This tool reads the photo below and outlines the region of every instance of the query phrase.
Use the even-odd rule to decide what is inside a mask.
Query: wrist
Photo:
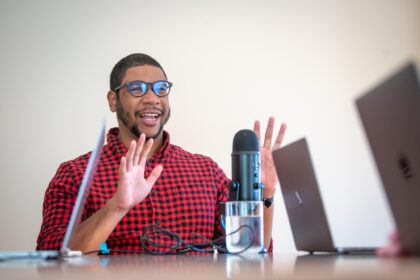
[[[105,207],[109,212],[113,214],[121,217],[121,218],[127,214],[130,209],[128,209],[125,207],[123,207],[116,202],[114,197],[112,197],[106,202]]]
[[[264,189],[263,194],[263,198],[271,198],[275,196],[275,192],[277,191],[273,190],[268,190]]]
[[[263,192],[263,198],[271,198],[275,196],[276,191],[278,183],[277,184],[271,185],[264,185]]]

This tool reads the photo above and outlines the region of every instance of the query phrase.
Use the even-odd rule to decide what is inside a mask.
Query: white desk
[[[201,280],[240,279],[329,279],[420,279],[420,258],[382,259],[371,256],[337,256],[333,255],[301,256],[276,254],[256,255],[245,255],[236,256],[219,254],[218,256],[195,256],[191,255],[171,256],[88,256],[62,261],[45,261],[41,262],[15,261],[0,262],[0,279],[67,279],[94,280],[111,279],[115,280],[144,279],[178,279],[182,280],[197,279]]]

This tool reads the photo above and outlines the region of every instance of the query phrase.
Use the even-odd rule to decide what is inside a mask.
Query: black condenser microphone
[[[260,171],[260,155],[258,138],[253,130],[245,129],[237,132],[234,137],[233,142],[232,155],[232,181],[229,188],[229,201],[262,201],[262,192],[263,186],[261,182]]]

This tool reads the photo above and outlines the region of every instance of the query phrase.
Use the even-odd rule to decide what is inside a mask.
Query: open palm
[[[147,156],[153,144],[153,139],[149,139],[145,144],[145,135],[141,134],[137,143],[133,140],[131,143],[126,156],[121,158],[119,173],[119,177],[120,177],[117,190],[113,198],[120,209],[127,211],[145,199],[150,192],[153,185],[161,174],[163,168],[160,164],[154,168],[148,178],[144,178],[146,159],[147,161]]]
[[[274,195],[276,186],[278,182],[278,179],[272,155],[272,151],[280,148],[281,144],[283,140],[286,129],[286,124],[282,122],[280,129],[273,146],[272,145],[272,140],[274,125],[275,118],[270,116],[268,123],[267,128],[265,133],[264,142],[261,142],[260,135],[261,135],[260,122],[255,120],[254,127],[254,131],[256,134],[260,144],[261,168],[261,180],[265,187],[264,193],[266,197],[270,197]]]

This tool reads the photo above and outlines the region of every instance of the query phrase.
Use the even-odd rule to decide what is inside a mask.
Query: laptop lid
[[[0,261],[18,259],[55,259],[61,257],[68,257],[79,256],[83,253],[79,251],[72,251],[69,247],[74,232],[80,222],[80,220],[89,191],[90,185],[91,184],[104,143],[105,139],[105,133],[106,123],[103,119],[95,145],[91,153],[84,176],[81,183],[67,228],[66,232],[60,251],[47,250],[33,251],[16,251],[0,252]]]
[[[356,100],[356,105],[382,181],[386,195],[390,205],[403,247],[410,252],[420,253],[420,225],[417,221],[420,214],[420,93],[419,80],[415,65],[409,62],[397,72]]]
[[[85,173],[80,186],[79,190],[74,206],[68,225],[66,233],[60,250],[60,254],[64,256],[70,256],[73,252],[69,247],[72,238],[75,230],[80,222],[86,200],[88,196],[91,183],[101,154],[105,139],[105,120],[103,120],[100,129],[98,137],[94,148],[91,153]]]
[[[334,246],[317,181],[314,169],[312,163],[308,146],[306,139],[303,138],[279,149],[273,151],[273,157],[288,216],[297,250],[313,252],[317,251],[328,252],[336,252]]]

